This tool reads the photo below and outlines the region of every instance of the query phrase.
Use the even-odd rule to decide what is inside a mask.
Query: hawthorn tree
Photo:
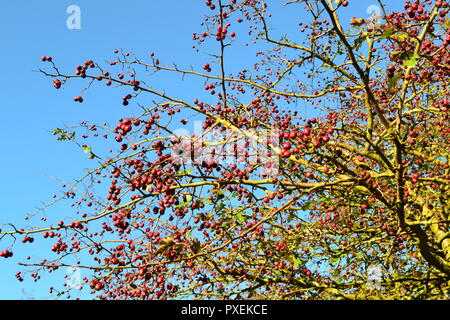
[[[121,102],[125,107],[141,100],[139,116],[120,119],[112,126],[84,122],[75,128],[60,128],[53,131],[59,140],[71,141],[82,147],[97,165],[64,191],[60,200],[70,203],[74,219],[31,228],[8,226],[1,230],[2,258],[11,257],[15,241],[21,238],[24,245],[35,237],[48,238],[53,254],[41,261],[21,263],[32,268],[35,279],[39,273],[70,266],[83,270],[82,287],[102,299],[179,299],[183,298],[260,299],[348,299],[393,298],[440,299],[448,297],[450,286],[449,170],[450,142],[450,101],[447,86],[450,76],[450,41],[449,4],[444,1],[406,1],[401,12],[388,12],[379,0],[380,16],[347,18],[353,1],[295,0],[284,4],[302,16],[297,30],[289,30],[295,37],[273,35],[271,24],[271,3],[260,0],[206,0],[211,12],[194,38],[198,46],[214,42],[218,49],[204,65],[187,69],[162,63],[153,53],[141,59],[118,50],[108,66],[88,61],[77,66],[74,72],[63,72],[51,57],[41,58],[49,67],[40,71],[59,89],[76,80],[87,81],[85,93],[73,99],[81,103],[98,84],[127,91]],[[159,92],[152,84],[153,74],[170,73],[205,82],[189,101],[172,95],[170,88]],[[235,73],[226,70],[234,63],[226,58],[229,51],[241,49],[243,45],[258,47],[254,64]],[[303,116],[301,106],[314,110],[315,118]],[[96,148],[105,145],[112,149],[100,155]],[[58,294],[68,293],[68,288],[53,289]]]

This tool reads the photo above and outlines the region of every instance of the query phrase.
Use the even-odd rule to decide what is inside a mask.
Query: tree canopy
[[[141,58],[117,49],[107,65],[88,60],[71,71],[57,64],[57,58],[43,57],[42,75],[52,78],[55,89],[62,89],[76,81],[84,81],[86,90],[72,100],[81,103],[95,92],[95,87],[106,84],[112,92],[127,90],[120,103],[125,107],[137,106],[142,113],[118,120],[115,124],[96,124],[85,121],[75,127],[59,128],[53,132],[57,139],[75,143],[92,159],[93,166],[82,178],[67,186],[58,200],[73,212],[71,221],[54,221],[34,227],[6,226],[0,232],[3,259],[11,256],[18,238],[26,245],[36,237],[46,237],[51,249],[46,260],[21,262],[37,274],[69,266],[84,269],[81,287],[101,299],[397,299],[442,299],[448,297],[450,285],[449,169],[450,139],[450,104],[448,84],[450,73],[450,40],[449,7],[446,1],[406,1],[401,12],[388,12],[382,1],[378,1],[379,14],[345,19],[353,1],[296,0],[285,3],[286,8],[299,12],[298,28],[280,35],[271,28],[271,1],[254,0],[206,0],[210,13],[193,39],[199,49],[207,43],[218,44],[203,66],[183,67],[167,63],[155,52]],[[172,95],[171,88],[157,90],[152,78],[163,73],[202,83],[197,92],[189,92],[190,100]],[[228,58],[228,53],[252,46],[259,48],[252,64],[239,71],[231,71],[239,62]],[[70,288],[54,288],[55,294],[66,294]],[[313,118],[303,114],[309,108]]]

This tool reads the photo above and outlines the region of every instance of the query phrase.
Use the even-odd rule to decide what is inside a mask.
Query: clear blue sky
[[[121,106],[119,92],[93,89],[85,94],[85,104],[73,103],[70,98],[79,94],[80,86],[70,85],[63,90],[54,90],[50,79],[32,71],[44,66],[40,59],[42,55],[51,56],[64,71],[72,71],[75,66],[89,59],[104,61],[113,57],[112,51],[116,48],[135,53],[139,57],[148,58],[149,52],[155,51],[161,59],[168,63],[175,62],[180,66],[200,65],[208,59],[192,50],[192,32],[203,31],[199,25],[205,12],[204,1],[172,0],[93,1],[81,0],[65,1],[61,0],[27,1],[0,1],[0,40],[2,44],[0,52],[0,95],[1,142],[0,173],[0,226],[5,223],[26,224],[23,218],[60,189],[61,183],[50,177],[55,177],[68,181],[81,175],[83,168],[93,165],[86,159],[85,154],[71,144],[58,142],[51,134],[52,129],[84,120],[101,123],[107,121],[114,122],[128,111]],[[14,274],[21,269],[16,265],[18,261],[25,261],[25,256],[44,257],[50,243],[43,247],[41,240],[27,246],[15,246],[15,258],[0,260],[0,299],[38,299],[53,298],[48,293],[48,288],[55,279],[56,275],[47,276],[35,284],[27,279],[22,284],[15,279]],[[160,78],[159,88],[170,88],[173,92],[189,99],[193,86],[188,80],[181,86],[175,86],[169,76]],[[66,27],[67,7],[74,4],[81,8],[81,30],[70,30]],[[350,0],[349,16],[368,17],[367,8],[377,1]],[[71,214],[60,209],[47,212],[49,221],[56,221]],[[241,63],[250,65],[252,56],[244,56],[239,50],[234,52],[232,58]],[[287,22],[286,16],[278,17],[273,17],[280,26],[294,26],[301,20]],[[10,245],[10,240],[0,241],[0,251]],[[292,12],[292,16],[301,17],[301,13]],[[401,5],[403,1],[391,1]]]

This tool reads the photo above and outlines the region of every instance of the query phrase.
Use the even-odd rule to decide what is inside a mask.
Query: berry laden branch
[[[54,208],[57,223],[47,222],[45,217],[30,227],[5,224],[0,233],[3,259],[20,256],[20,246],[32,246],[35,239],[50,243],[50,251],[19,261],[37,282],[42,273],[70,267],[80,268],[82,275],[77,285],[100,299],[175,299],[190,298],[255,299],[448,299],[450,284],[449,182],[450,102],[447,84],[450,79],[450,25],[448,21],[449,4],[445,1],[406,1],[401,11],[388,12],[379,0],[381,16],[365,17],[366,12],[352,11],[353,1],[297,0],[282,5],[255,0],[205,0],[206,12],[201,31],[193,34],[197,52],[201,46],[209,52],[204,61],[190,69],[167,64],[153,52],[143,59],[118,49],[107,66],[88,60],[68,72],[51,57],[41,57],[48,67],[39,70],[59,91],[82,82],[82,92],[72,100],[86,104],[98,85],[103,83],[111,93],[126,92],[119,101],[126,115],[112,124],[87,122],[53,131],[58,140],[72,142],[97,164],[73,184],[64,184],[64,190],[29,221]],[[159,89],[158,74],[181,75],[191,89],[178,92],[185,82]],[[232,54],[247,54],[253,52],[254,60],[231,60]],[[50,290],[68,298],[74,286]],[[294,27],[277,34],[279,18]],[[27,271],[18,271],[16,278],[22,281]]]

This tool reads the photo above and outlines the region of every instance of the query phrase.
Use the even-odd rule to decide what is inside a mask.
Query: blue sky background
[[[81,84],[70,83],[64,90],[54,90],[52,80],[33,70],[49,66],[40,61],[40,56],[52,56],[63,71],[72,72],[76,66],[90,59],[103,62],[114,57],[113,50],[122,48],[145,60],[153,50],[164,63],[176,62],[180,66],[201,66],[209,58],[192,50],[192,32],[204,31],[199,25],[206,10],[203,0],[197,1],[176,0],[172,1],[155,0],[109,1],[48,1],[0,1],[0,40],[2,44],[0,51],[0,124],[1,128],[0,165],[0,229],[5,222],[25,225],[30,224],[22,218],[33,211],[60,189],[61,183],[50,177],[69,181],[81,175],[83,169],[92,165],[83,152],[72,144],[58,142],[51,133],[54,128],[77,123],[83,120],[100,123],[113,122],[132,111],[121,106],[121,93],[98,86],[84,95],[86,101],[82,104],[71,102],[72,97],[79,95]],[[23,269],[17,266],[17,261],[24,261],[27,256],[44,257],[49,248],[49,242],[36,241],[32,244],[15,246],[14,258],[0,260],[0,299],[52,299],[47,289],[53,284],[61,283],[61,277],[51,273],[37,283],[32,283],[27,276],[22,284],[15,279],[14,274]],[[188,79],[180,84],[172,74],[158,76],[156,88],[169,88],[171,93],[193,101],[192,90],[202,90]],[[228,65],[233,69],[239,65],[251,66],[253,55],[242,46],[236,47],[230,53]],[[287,17],[285,11],[279,17],[274,10],[275,29],[292,28],[301,21],[302,12],[290,12],[291,17]],[[74,4],[81,8],[81,30],[70,30],[66,27],[67,7]],[[377,1],[350,1],[348,16],[368,17],[367,8]],[[71,214],[63,208],[48,211],[48,220],[55,222]],[[9,238],[0,241],[0,250],[6,249],[11,243]],[[404,1],[392,1],[399,5]],[[64,274],[64,269],[58,275]]]

